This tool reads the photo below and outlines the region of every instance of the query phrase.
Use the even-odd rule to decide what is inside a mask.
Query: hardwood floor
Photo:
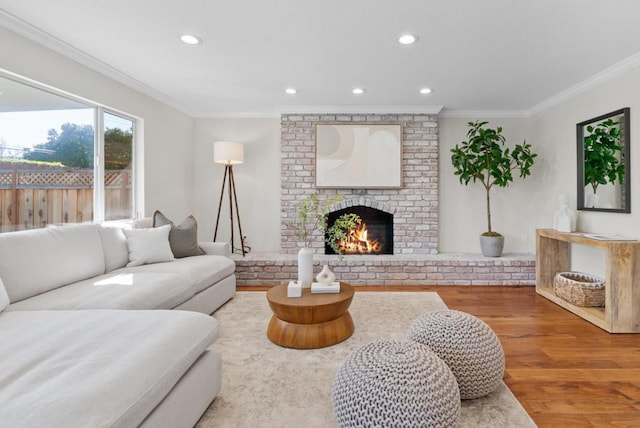
[[[610,334],[574,315],[535,293],[534,287],[494,287],[474,286],[402,287],[356,286],[356,291],[436,291],[449,308],[468,312],[487,322],[499,336],[506,355],[506,371],[504,381],[539,427],[640,427],[640,334]],[[246,287],[239,286],[238,290],[265,290],[269,287]]]

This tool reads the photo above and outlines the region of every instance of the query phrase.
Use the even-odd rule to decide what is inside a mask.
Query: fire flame
[[[363,254],[380,253],[382,249],[382,245],[379,241],[374,239],[370,240],[368,238],[368,232],[366,227],[366,223],[362,222],[360,224],[348,230],[345,238],[337,241],[336,244],[342,253],[347,254]]]

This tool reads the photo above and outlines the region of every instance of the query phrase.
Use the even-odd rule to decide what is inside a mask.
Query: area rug
[[[286,427],[333,427],[337,425],[333,414],[331,396],[334,375],[349,353],[368,342],[380,339],[404,338],[411,323],[418,317],[427,311],[447,308],[444,302],[434,292],[356,292],[350,309],[355,325],[355,333],[341,344],[315,350],[298,350],[283,348],[270,342],[266,335],[267,326],[272,313],[266,300],[265,292],[239,292],[233,299],[213,314],[221,326],[221,333],[213,347],[221,353],[223,362],[222,390],[198,423],[197,428],[230,427],[281,428]],[[503,383],[494,393],[480,399],[463,401],[459,427],[535,427],[534,423],[507,387]]]

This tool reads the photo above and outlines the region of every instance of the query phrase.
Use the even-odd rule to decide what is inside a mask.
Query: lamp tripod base
[[[225,187],[228,187],[229,211],[231,238],[231,249],[232,253],[235,253],[236,248],[234,244],[234,205],[240,240],[240,248],[243,258],[250,249],[251,248],[245,245],[244,237],[242,231],[238,206],[236,190],[232,164],[226,164],[221,190],[215,229],[213,240],[216,242],[222,205],[225,191]]]

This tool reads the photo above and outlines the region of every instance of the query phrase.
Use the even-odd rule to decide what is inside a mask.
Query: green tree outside
[[[130,168],[132,160],[132,146],[133,137],[132,132],[123,130],[119,128],[114,128],[105,130],[105,170],[120,170]]]
[[[24,159],[48,162],[59,162],[68,167],[73,167],[86,169],[93,168],[93,145],[94,138],[93,127],[90,125],[82,125],[66,123],[61,126],[60,132],[54,129],[49,129],[46,143],[34,145],[34,150],[27,152],[23,155]]]
[[[94,134],[92,125],[83,125],[66,123],[61,126],[60,132],[54,129],[49,130],[46,143],[35,145],[33,149],[23,155],[23,159],[46,162],[58,162],[67,167],[87,169],[93,168],[94,150]],[[121,170],[129,167],[132,159],[132,133],[118,128],[105,130],[105,170]]]

